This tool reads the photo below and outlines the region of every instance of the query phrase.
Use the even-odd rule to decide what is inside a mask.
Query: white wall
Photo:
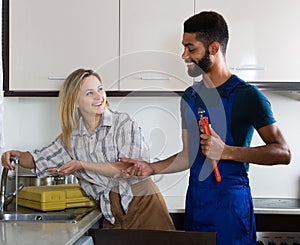
[[[296,93],[287,92],[289,93],[265,93],[271,101],[275,115],[278,120],[278,124],[282,130],[291,147],[293,155],[292,162],[289,166],[261,166],[251,165],[250,172],[251,184],[254,197],[287,197],[296,198],[300,197],[299,191],[300,181],[300,170],[297,164],[300,160],[300,153],[297,149],[300,132],[299,123],[300,119],[298,119],[300,95]],[[57,98],[4,98],[4,136],[5,144],[2,150],[15,149],[25,150],[43,146],[56,137],[60,132],[57,113]],[[144,134],[151,148],[151,159],[157,158],[162,159],[181,149],[181,135],[179,109],[179,104],[180,98],[177,96],[160,98],[153,97],[143,98],[137,97],[109,98],[111,108],[120,111],[126,111],[136,119],[143,128]],[[188,171],[185,172],[154,177],[164,195],[171,196],[184,196],[187,185]],[[256,134],[252,145],[256,145],[262,143]]]
[[[269,92],[264,94],[270,99],[277,122],[290,146],[292,154],[292,160],[290,164],[286,166],[265,166],[251,165],[251,169],[250,173],[253,195],[257,197],[265,196],[272,197],[300,197],[300,170],[299,165],[300,159],[299,143],[300,129],[299,124],[300,120],[299,116],[300,102],[300,96],[299,92],[271,93]],[[257,145],[261,142],[256,134],[253,140],[253,145]]]

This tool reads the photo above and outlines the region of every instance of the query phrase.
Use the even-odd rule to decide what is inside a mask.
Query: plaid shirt
[[[107,108],[102,115],[99,125],[92,134],[89,134],[84,125],[82,117],[80,120],[79,128],[72,133],[71,138],[71,150],[68,152],[59,139],[56,140],[44,148],[35,150],[31,153],[34,158],[36,166],[35,172],[39,178],[41,178],[49,175],[48,168],[60,167],[66,163],[73,159],[88,162],[96,162],[100,164],[103,162],[116,162],[120,157],[145,159],[144,160],[149,161],[149,149],[145,141],[140,128],[135,121],[130,118],[128,114],[124,113],[114,112]],[[91,171],[81,170],[73,173],[78,179],[81,186],[88,195],[100,202],[101,210],[105,218],[113,224],[115,220],[111,212],[109,194],[113,187],[118,187],[121,198],[122,207],[127,214],[129,205],[133,197],[131,185],[142,181],[135,178],[117,178],[107,177]]]

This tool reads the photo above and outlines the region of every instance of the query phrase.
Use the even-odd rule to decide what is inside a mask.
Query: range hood
[[[262,81],[258,82],[258,81],[253,82],[249,81],[250,84],[257,86],[260,90],[267,91],[300,91],[300,82],[281,82],[283,81],[277,82]]]

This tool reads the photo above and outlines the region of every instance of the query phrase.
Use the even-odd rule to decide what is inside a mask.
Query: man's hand
[[[225,145],[225,144],[217,133],[211,128],[210,127],[211,133],[211,135],[203,134],[200,135],[201,141],[200,140],[202,152],[203,154],[211,159],[215,160],[219,160],[222,159],[222,155]]]

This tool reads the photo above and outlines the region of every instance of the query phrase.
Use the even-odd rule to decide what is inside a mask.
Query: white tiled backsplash
[[[266,93],[272,104],[278,123],[290,145],[293,156],[292,163],[287,166],[263,166],[251,165],[250,170],[250,178],[253,195],[255,197],[284,197],[299,198],[299,189],[300,171],[297,165],[300,161],[300,153],[298,150],[300,131],[298,114],[299,108],[299,94],[287,93]],[[136,119],[142,128],[146,139],[150,146],[151,152],[151,160],[162,159],[175,153],[181,149],[181,124],[179,107],[180,99],[179,95],[172,97],[147,97],[143,98],[137,97],[124,97],[120,98],[116,97],[108,98],[112,109],[120,111],[127,112]],[[11,98],[4,98],[4,127],[5,145],[3,150],[8,149],[15,149],[26,150],[40,147],[48,143],[60,133],[57,112],[57,98]],[[188,177],[188,171],[160,176],[154,176],[153,178],[165,196],[184,196],[186,192]],[[256,134],[252,145],[260,144],[262,142]]]

